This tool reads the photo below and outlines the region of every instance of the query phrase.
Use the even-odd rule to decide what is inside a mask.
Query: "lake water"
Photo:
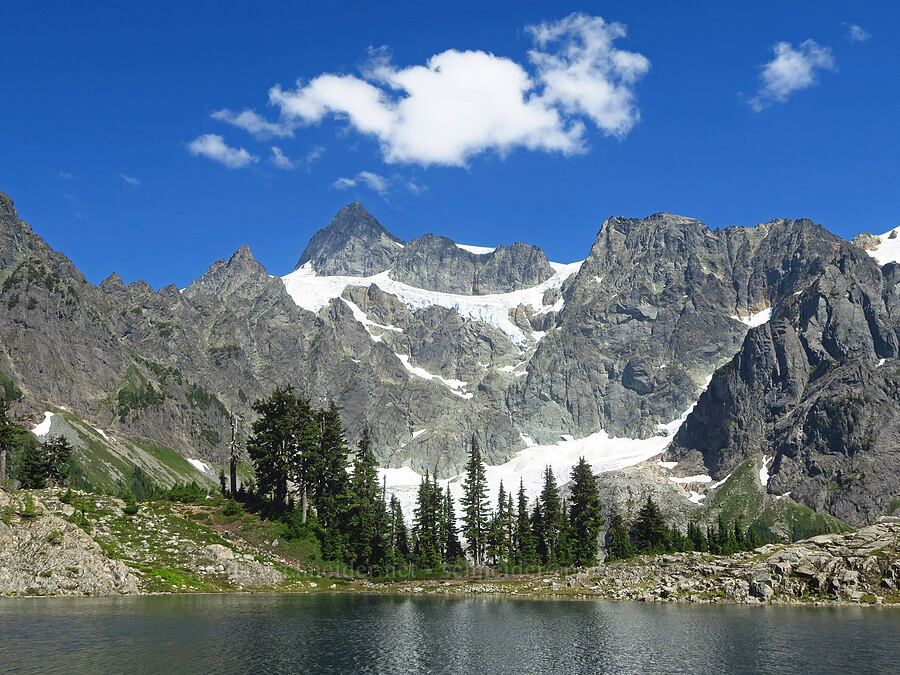
[[[726,672],[897,672],[900,658],[900,611],[891,609],[710,606],[603,602],[341,595],[198,595],[91,599],[0,599],[0,670],[79,673],[142,672],[469,672],[651,672],[708,674]]]

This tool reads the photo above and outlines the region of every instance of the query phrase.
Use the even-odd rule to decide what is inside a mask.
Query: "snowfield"
[[[545,308],[542,303],[543,295],[548,289],[561,287],[565,280],[577,273],[583,261],[568,264],[550,263],[556,272],[550,279],[536,286],[507,293],[480,295],[470,295],[446,293],[422,289],[390,279],[390,270],[366,277],[346,276],[318,276],[309,263],[282,278],[286,290],[297,305],[314,313],[329,303],[332,299],[339,298],[347,286],[355,285],[366,287],[374,283],[386,292],[396,296],[414,311],[433,305],[454,309],[464,318],[481,321],[494,326],[509,336],[512,341],[521,346],[527,342],[525,335],[509,318],[509,310],[520,305],[532,306],[537,312],[563,308],[561,300],[552,308]],[[359,309],[348,303],[356,318],[366,327],[373,325]]]
[[[890,262],[900,262],[900,226],[880,235],[881,243],[873,249],[866,252],[877,261],[880,265],[884,265]],[[895,233],[896,237],[890,240],[891,233]]]
[[[533,501],[541,491],[545,467],[550,466],[560,486],[570,481],[572,469],[583,456],[596,473],[619,470],[639,463],[662,453],[693,408],[693,405],[677,419],[658,427],[660,435],[645,439],[614,438],[601,431],[579,439],[566,435],[557,444],[537,445],[529,438],[522,436],[528,446],[502,465],[486,465],[486,476],[490,508],[495,509],[501,480],[506,491],[517,493],[521,482],[529,499]],[[379,469],[379,480],[385,484],[388,493],[395,495],[400,501],[405,518],[412,521],[416,503],[416,495],[423,476],[409,467]],[[437,481],[444,490],[449,485],[455,503],[456,515],[460,516],[459,503],[462,493],[465,474],[460,474],[451,478]],[[698,478],[699,482],[712,481],[709,477],[691,477],[691,481]],[[690,482],[679,478],[677,482]],[[707,387],[711,378],[706,378]]]

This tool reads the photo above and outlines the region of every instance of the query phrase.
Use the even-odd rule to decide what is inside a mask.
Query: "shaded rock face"
[[[410,241],[400,253],[392,266],[391,277],[396,280],[429,290],[470,295],[477,295],[508,292],[537,285],[553,276],[554,272],[545,255],[539,248],[516,242],[508,248],[501,246],[489,253],[477,254],[460,248],[450,239],[426,233],[423,237]]]
[[[34,500],[35,514],[27,516],[18,515],[26,512],[24,500],[0,490],[0,508],[12,511],[8,524],[0,520],[0,594],[25,595],[107,595],[134,594],[138,592],[137,579],[121,561],[108,558],[93,539],[71,522],[49,512],[41,500]]]
[[[394,260],[403,247],[403,242],[389,232],[361,205],[355,202],[340,210],[329,225],[313,236],[297,263],[298,268],[309,262],[318,274],[334,275],[369,276],[390,268]]]
[[[529,376],[513,395],[515,420],[539,441],[564,432],[582,435],[601,428],[616,436],[647,437],[655,433],[657,424],[673,420],[693,403],[705,378],[735,354],[748,328],[734,316],[750,316],[811,283],[833,257],[839,239],[809,221],[776,221],[753,228],[738,227],[712,231],[699,221],[663,213],[642,220],[615,218],[606,221],[577,276],[564,288],[565,302],[554,329],[544,337],[529,365]]]
[[[750,330],[737,355],[714,375],[710,385],[675,438],[669,453],[689,466],[704,465],[714,477],[721,478],[750,455],[762,452],[775,456],[767,488],[771,494],[790,493],[793,499],[813,508],[826,510],[850,523],[874,522],[900,492],[900,379],[897,362],[900,339],[900,266],[892,263],[881,268],[857,247],[845,243],[820,276],[804,290],[779,302],[768,324]]]

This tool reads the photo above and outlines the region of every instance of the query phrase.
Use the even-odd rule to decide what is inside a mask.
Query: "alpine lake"
[[[481,597],[423,597],[349,594],[344,595],[228,594],[71,599],[55,598],[0,599],[0,670],[8,672],[127,673],[241,672],[274,673],[382,672],[387,673],[461,672],[474,673],[593,672],[710,673],[736,672],[791,673],[897,672],[900,659],[900,612],[891,608],[701,605],[580,600],[528,600]]]

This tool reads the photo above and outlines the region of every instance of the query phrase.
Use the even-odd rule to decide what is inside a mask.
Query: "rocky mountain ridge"
[[[250,404],[279,385],[292,384],[318,404],[331,399],[342,405],[351,443],[364,426],[369,426],[381,465],[452,477],[461,469],[469,437],[474,434],[493,465],[536,443],[554,453],[554,444],[599,433],[648,440],[692,407],[711,375],[715,393],[733,358],[776,328],[796,303],[844,291],[840,279],[862,275],[865,291],[849,303],[875,322],[866,328],[873,346],[858,377],[888,381],[873,370],[882,359],[896,358],[896,274],[889,265],[882,271],[862,250],[807,220],[776,220],[759,226],[711,230],[699,221],[662,212],[643,219],[611,218],[604,223],[585,261],[567,266],[549,262],[539,249],[520,244],[478,253],[431,234],[403,243],[356,203],[342,209],[330,225],[314,235],[293,274],[272,278],[245,246],[180,292],[172,285],[157,292],[142,282],[125,285],[116,275],[93,287],[64,256],[50,249],[17,215],[10,199],[0,194],[0,371],[25,394],[17,409],[37,419],[48,404],[65,405],[81,418],[123,437],[168,446],[187,456],[214,462],[224,459],[230,412],[251,420]],[[670,451],[682,474],[692,467],[717,475],[762,448],[760,441],[721,464],[706,447],[726,423],[701,400]],[[890,481],[824,500],[818,492],[796,491],[799,500],[861,523],[873,519],[896,495]],[[898,419],[895,397],[881,384],[868,402],[888,444]],[[851,350],[828,351],[842,322],[829,321],[827,303],[819,342],[844,373],[859,356]],[[816,457],[852,440],[856,432],[838,424],[818,443]],[[742,415],[765,415],[746,386],[733,396]],[[773,468],[772,489],[782,487],[781,458]],[[876,443],[875,452],[890,467],[896,458]],[[718,420],[720,426],[692,434],[704,419]],[[778,380],[757,379],[770,398]],[[764,328],[749,326],[770,314],[774,319]],[[804,460],[800,472],[813,473],[815,462]]]

